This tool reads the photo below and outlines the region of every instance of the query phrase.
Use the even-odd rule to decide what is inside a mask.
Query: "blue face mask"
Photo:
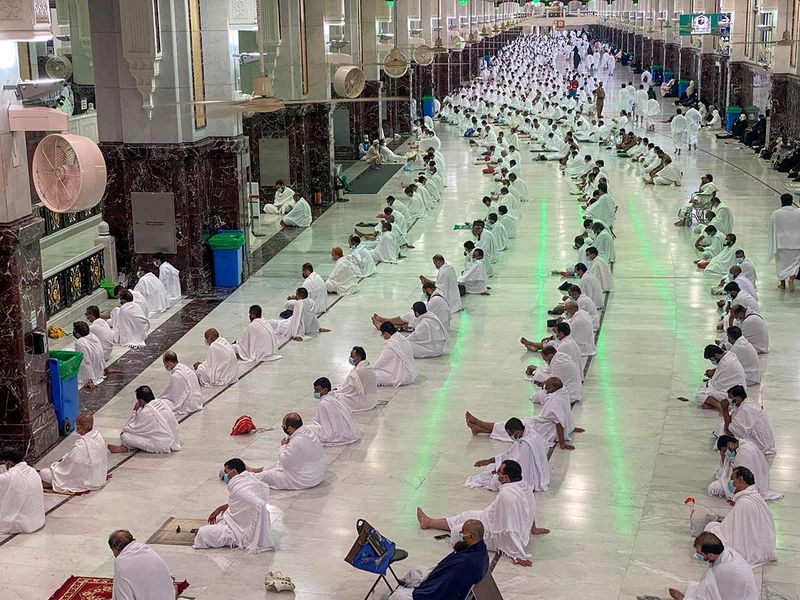
[[[318,400],[321,399],[321,394],[318,392],[314,392],[314,398]]]
[[[223,482],[227,485],[229,482],[229,477],[227,473],[224,473],[222,478]]]
[[[738,264],[742,264],[744,261],[744,259],[736,258],[736,263]]]
[[[736,456],[736,452],[731,450],[726,450],[725,455],[725,457],[731,460],[735,458]]]
[[[706,562],[707,562],[704,556],[701,554],[697,552],[695,552],[694,557],[697,561],[705,563]]]
[[[734,484],[734,483],[730,478],[727,483],[727,487],[729,492],[732,494],[736,494],[736,490]]]
[[[459,542],[463,542],[464,540],[464,536],[462,532],[459,532],[457,537]]]
[[[348,358],[349,365],[350,364],[354,366],[355,366],[356,363],[354,358],[352,356]]]

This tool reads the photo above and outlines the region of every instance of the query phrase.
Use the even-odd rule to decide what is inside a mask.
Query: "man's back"
[[[127,545],[115,559],[114,569],[113,598],[117,600],[174,600],[175,594],[173,583],[167,566],[163,559],[149,547],[139,542],[133,541]]]
[[[488,571],[488,552],[485,542],[481,541],[471,546],[452,553],[444,558],[433,570],[425,581],[415,589],[412,596],[414,600],[460,600],[465,598],[471,586],[482,580]]]

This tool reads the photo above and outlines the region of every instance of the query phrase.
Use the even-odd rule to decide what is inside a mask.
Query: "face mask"
[[[726,458],[730,459],[731,460],[735,458],[736,456],[736,452],[731,450],[726,450],[725,454]]]
[[[705,563],[706,561],[705,557],[701,554],[697,552],[695,552],[694,557],[697,561]]]
[[[458,541],[460,542],[464,542],[464,536],[462,532],[459,532],[458,535]]]
[[[173,370],[170,367],[165,365],[164,367],[167,372],[171,372]]]
[[[729,479],[727,483],[727,487],[729,492],[732,494],[736,494],[736,490],[734,485],[733,480]]]
[[[736,264],[742,264],[744,261],[744,259],[736,258]]]
[[[350,364],[354,366],[356,365],[355,359],[352,356],[348,358],[349,365]]]
[[[331,262],[336,262],[336,258],[335,256],[331,256],[331,258],[330,256]]]
[[[314,398],[318,400],[321,399],[321,394],[318,392],[314,392]]]
[[[356,250],[357,246],[358,245],[351,245],[350,247],[351,251],[352,251]]]
[[[228,484],[230,480],[228,474],[224,472],[222,481],[227,485]]]
[[[290,434],[286,427],[282,426],[281,428],[285,435],[286,434],[288,437]]]

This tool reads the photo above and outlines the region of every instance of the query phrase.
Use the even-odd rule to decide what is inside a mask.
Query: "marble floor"
[[[747,152],[703,135],[699,150],[679,158],[687,183],[681,188],[644,188],[632,165],[592,146],[586,150],[607,160],[612,192],[618,203],[616,286],[606,309],[596,357],[588,371],[583,402],[575,408],[576,423],[585,428],[572,452],[554,451],[550,491],[538,495],[537,523],[553,532],[532,542],[533,568],[518,567],[503,559],[494,575],[506,600],[544,598],[579,600],[632,599],[641,594],[666,596],[666,589],[700,577],[704,568],[694,561],[685,498],[690,495],[723,514],[727,505],[703,496],[718,462],[710,439],[717,417],[675,397],[693,394],[705,369],[701,348],[715,338],[716,309],[709,291],[713,279],[694,269],[690,232],[672,225],[675,213],[705,171],[714,174],[722,197],[734,211],[740,243],[759,268],[762,309],[771,329],[772,353],[763,358],[764,384],[752,392],[765,404],[775,430],[778,452],[772,467],[772,487],[787,496],[772,505],[778,532],[779,561],[756,570],[764,598],[800,598],[800,492],[797,393],[800,384],[797,313],[800,297],[775,290],[774,267],[765,263],[767,222],[785,180]],[[462,419],[466,409],[491,420],[531,414],[524,367],[539,360],[519,345],[519,336],[538,337],[545,333],[546,310],[560,297],[550,271],[572,258],[571,239],[579,229],[579,210],[555,164],[528,162],[522,169],[534,195],[525,209],[513,247],[501,255],[488,297],[468,297],[465,310],[454,321],[448,356],[418,362],[417,384],[381,391],[379,408],[355,417],[364,434],[361,442],[350,447],[326,449],[328,468],[324,484],[307,492],[273,492],[270,502],[277,552],[251,556],[236,550],[195,551],[184,547],[156,546],[175,576],[192,583],[186,595],[204,600],[264,598],[263,576],[268,569],[287,572],[297,584],[296,599],[361,599],[373,580],[342,562],[355,537],[355,520],[364,517],[411,554],[404,566],[432,565],[450,550],[416,525],[416,506],[438,517],[488,505],[491,494],[462,487],[474,461],[499,452],[504,445],[471,436]],[[3,599],[45,599],[71,574],[110,576],[114,566],[105,539],[113,529],[128,528],[144,541],[169,517],[203,518],[228,497],[217,475],[223,461],[236,455],[253,464],[272,463],[279,445],[281,415],[294,409],[310,420],[316,410],[310,383],[321,375],[339,383],[347,371],[348,348],[359,343],[373,359],[383,344],[367,318],[372,312],[402,314],[419,295],[417,275],[434,273],[429,257],[440,252],[458,266],[467,232],[453,231],[453,225],[484,213],[479,199],[491,184],[474,164],[475,154],[459,136],[440,128],[448,166],[448,186],[443,204],[413,227],[410,237],[416,247],[400,265],[382,265],[356,295],[336,301],[320,322],[334,331],[283,348],[281,361],[240,367],[241,381],[226,389],[205,389],[206,409],[181,423],[182,452],[168,456],[112,456],[113,478],[103,491],[76,498],[47,495],[47,525],[38,533],[0,541],[0,585]],[[284,297],[298,285],[300,264],[310,260],[324,276],[330,271],[329,249],[343,243],[353,224],[377,214],[384,194],[400,192],[399,175],[377,196],[351,196],[351,202],[332,207],[173,346],[185,363],[204,358],[202,330],[216,326],[226,338],[233,339],[245,328],[247,305],[258,302],[270,316],[278,313]],[[113,443],[132,406],[134,388],[145,383],[159,389],[168,376],[156,360],[96,414],[96,428]],[[236,416],[250,414],[261,432],[248,436],[228,436]],[[59,457],[72,442],[68,438],[38,465]],[[664,124],[655,137],[669,148]],[[621,68],[617,80],[631,76]]]

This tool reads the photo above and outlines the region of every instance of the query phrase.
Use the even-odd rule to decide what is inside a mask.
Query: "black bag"
[[[293,314],[293,310],[287,309],[283,311],[279,314],[279,315],[281,319],[287,319],[291,318]]]

